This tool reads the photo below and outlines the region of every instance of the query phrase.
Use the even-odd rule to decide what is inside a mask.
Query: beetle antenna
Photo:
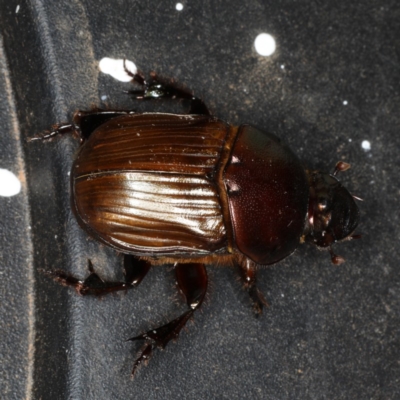
[[[349,169],[350,169],[351,165],[348,163],[342,161],[338,161],[336,165],[333,174],[333,176],[336,176],[339,172],[343,172]]]
[[[352,235],[349,237],[351,240],[360,239],[362,238],[362,235],[360,234],[356,234]]]
[[[329,246],[329,251],[331,256],[331,260],[334,265],[339,265],[345,262],[345,259],[341,256],[340,255],[336,255],[333,251],[332,246]]]

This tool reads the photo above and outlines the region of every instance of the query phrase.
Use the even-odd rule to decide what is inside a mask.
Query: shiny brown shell
[[[143,255],[188,254],[204,254],[224,250],[227,241],[215,177],[228,128],[226,124],[208,116],[192,116],[161,114],[133,114],[112,119],[98,128],[81,148],[72,170],[72,185],[74,204],[77,214],[87,229],[103,242],[126,252]]]
[[[211,116],[148,113],[118,116],[99,126],[81,147],[72,169],[71,180],[73,207],[80,223],[92,236],[104,243],[126,253],[152,257],[190,258],[239,254],[258,264],[271,264],[288,255],[297,247],[304,229],[308,202],[308,186],[305,172],[296,156],[273,135],[267,134],[249,126],[233,127]]]

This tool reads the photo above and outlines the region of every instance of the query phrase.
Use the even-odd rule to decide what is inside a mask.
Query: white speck
[[[0,169],[0,196],[9,197],[16,195],[21,191],[21,184],[19,180],[16,175],[15,175],[10,171],[6,169]]]
[[[18,13],[20,9],[20,5],[17,5],[16,8],[15,13],[17,14]]]
[[[345,99],[343,102],[343,105],[347,105],[348,103],[347,99],[346,101]]]
[[[285,65],[282,64],[280,67],[282,70],[285,69]]]
[[[102,95],[101,98],[102,101],[105,101],[107,99],[107,95]]]
[[[350,138],[347,140],[350,142],[352,142],[352,139]]]
[[[99,65],[101,72],[105,73],[110,75],[116,79],[123,82],[128,82],[132,80],[132,76],[128,75],[124,68],[124,59],[114,59],[105,57],[100,60]],[[125,63],[127,70],[133,74],[137,73],[137,67],[132,61],[126,60]]]
[[[72,172],[68,171],[67,176],[70,176],[70,173]]]
[[[177,11],[182,11],[183,9],[183,4],[181,3],[177,3],[175,7]]]
[[[58,236],[56,235],[54,237],[56,240]]]
[[[232,164],[236,164],[240,163],[240,159],[238,157],[234,155],[232,155],[231,162]]]
[[[361,147],[366,151],[370,151],[371,149],[371,144],[368,140],[364,140],[363,142],[362,140]]]
[[[285,297],[285,296],[282,292],[281,297]]]
[[[272,55],[275,51],[276,47],[275,39],[270,35],[266,33],[260,33],[256,38],[254,44],[256,50],[260,55],[264,56],[268,56]]]

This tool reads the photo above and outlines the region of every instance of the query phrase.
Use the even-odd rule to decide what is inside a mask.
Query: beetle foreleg
[[[241,278],[244,284],[245,289],[246,289],[250,296],[250,298],[253,303],[254,310],[257,316],[261,314],[264,306],[268,307],[268,304],[263,295],[259,290],[256,285],[256,267],[251,264],[249,260],[246,260],[244,264],[240,265]]]
[[[89,276],[83,281],[60,270],[52,271],[42,271],[46,274],[53,278],[57,282],[64,286],[69,286],[74,287],[78,294],[83,295],[93,295],[100,296],[117,291],[126,290],[139,285],[139,284],[150,269],[150,264],[146,261],[140,260],[133,256],[126,255],[124,262],[125,282],[111,281],[105,281],[96,273],[90,260],[88,261]]]
[[[204,264],[196,263],[190,264],[176,264],[175,269],[178,287],[185,298],[186,302],[190,309],[177,318],[162,326],[135,337],[128,339],[128,341],[145,340],[145,343],[139,352],[134,364],[132,371],[132,376],[134,376],[138,368],[143,364],[147,364],[152,354],[153,349],[156,347],[164,349],[169,342],[178,338],[180,332],[187,322],[193,315],[195,310],[200,307],[204,299],[207,290],[208,278]]]

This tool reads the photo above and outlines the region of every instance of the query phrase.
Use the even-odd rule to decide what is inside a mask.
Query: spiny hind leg
[[[189,264],[175,264],[175,270],[178,288],[185,297],[189,310],[177,318],[162,326],[152,329],[141,335],[128,339],[129,341],[144,340],[144,344],[141,348],[135,361],[132,371],[132,377],[141,365],[147,365],[152,355],[153,351],[156,347],[164,349],[169,342],[178,338],[180,332],[187,322],[193,315],[195,310],[200,307],[204,299],[207,290],[208,280],[205,264],[195,263]]]
[[[94,267],[89,259],[88,264],[89,274],[86,279],[81,280],[61,270],[47,271],[42,269],[41,271],[63,286],[68,286],[72,287],[81,295],[93,295],[100,296],[117,291],[126,290],[138,286],[150,269],[150,263],[147,261],[138,259],[137,257],[130,255],[124,255],[124,264],[125,282],[113,281],[105,281],[94,271]]]
[[[207,107],[202,100],[196,97],[189,91],[181,88],[177,85],[159,78],[155,73],[152,73],[149,81],[147,81],[142,73],[138,71],[134,73],[127,68],[125,60],[124,61],[124,70],[132,79],[132,83],[142,86],[142,90],[131,90],[127,92],[136,99],[143,100],[158,99],[162,98],[179,99],[185,99],[190,101],[190,107],[189,114],[211,115]]]

